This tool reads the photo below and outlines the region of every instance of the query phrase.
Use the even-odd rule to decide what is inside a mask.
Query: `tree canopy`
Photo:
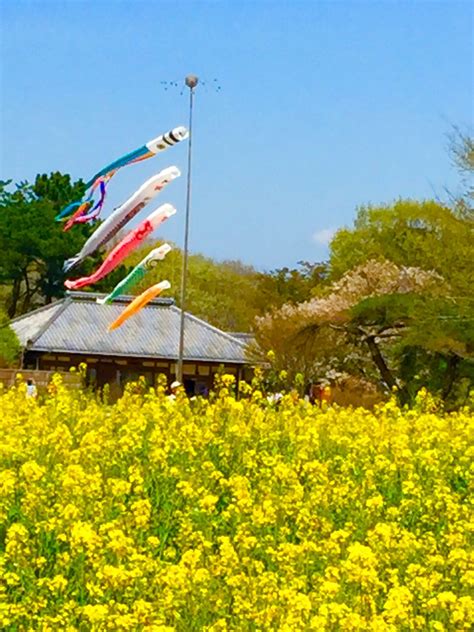
[[[48,303],[64,294],[62,266],[65,258],[80,248],[85,236],[92,229],[82,226],[78,231],[63,233],[62,226],[54,222],[54,217],[61,207],[82,196],[84,189],[82,182],[71,183],[70,177],[55,172],[49,176],[43,175],[37,177],[33,186],[23,182],[12,191],[7,186],[11,183],[2,182],[0,188],[0,282],[4,287],[4,300],[9,317],[23,313],[41,304]]]
[[[345,272],[370,259],[384,258],[400,266],[415,266],[427,270],[433,270],[440,274],[450,285],[454,293],[469,291],[474,281],[474,272],[471,264],[473,248],[474,227],[467,219],[457,216],[450,208],[433,201],[398,200],[394,204],[379,206],[363,206],[358,209],[353,228],[346,228],[338,231],[331,242],[330,259],[330,275],[333,280],[340,278]]]
[[[295,305],[288,304],[258,320],[257,339],[262,350],[277,349],[276,361],[304,374],[307,379],[315,379],[334,372],[357,374],[371,380],[377,379],[386,388],[397,389],[402,401],[410,401],[421,386],[427,386],[445,399],[457,400],[467,393],[473,382],[474,337],[473,248],[473,227],[469,219],[434,201],[399,200],[392,205],[359,208],[353,227],[338,231],[331,244],[328,276],[333,281],[323,295]],[[313,362],[308,362],[307,349]]]
[[[16,364],[21,352],[21,347],[18,339],[15,333],[9,324],[9,320],[6,314],[0,310],[0,368],[12,366]]]

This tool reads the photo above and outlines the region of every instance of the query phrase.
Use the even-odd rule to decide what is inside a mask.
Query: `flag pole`
[[[181,312],[179,338],[179,345],[176,379],[183,384],[184,335],[185,325],[185,312],[186,290],[188,255],[189,231],[190,206],[191,200],[191,176],[192,154],[192,145],[193,135],[192,131],[193,117],[194,91],[198,83],[198,77],[194,75],[188,75],[185,79],[185,85],[190,89],[189,112],[189,132],[188,155],[187,182],[185,225],[183,260],[181,282],[181,295],[180,304]]]

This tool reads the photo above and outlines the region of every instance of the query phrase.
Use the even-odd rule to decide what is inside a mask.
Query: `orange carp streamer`
[[[113,323],[108,327],[108,331],[111,331],[119,327],[129,318],[135,314],[165,290],[170,289],[171,285],[167,280],[165,280],[150,287],[137,297],[130,303]]]

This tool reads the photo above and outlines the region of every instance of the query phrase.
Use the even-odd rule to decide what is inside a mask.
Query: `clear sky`
[[[472,125],[473,63],[473,19],[471,2],[320,1],[152,1],[1,0],[1,179],[32,180],[35,174],[57,170],[86,179],[100,167],[172,127],[187,123],[188,95],[175,88],[165,90],[161,81],[181,81],[187,73],[196,73],[205,83],[196,92],[193,181],[190,248],[219,259],[240,259],[261,269],[295,265],[298,260],[319,261],[327,256],[327,238],[335,228],[351,224],[359,204],[389,202],[400,196],[420,199],[444,195],[444,187],[456,188],[457,178],[448,157],[446,135],[453,124],[466,128]],[[119,172],[110,185],[108,211],[134,191],[147,178],[168,165],[177,164],[184,174],[157,199],[174,203],[180,212],[162,227],[161,235],[182,245],[185,202],[186,147],[184,143],[157,157]]]

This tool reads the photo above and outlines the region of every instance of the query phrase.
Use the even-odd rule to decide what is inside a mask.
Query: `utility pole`
[[[181,311],[179,341],[178,359],[176,376],[177,380],[183,383],[183,367],[184,345],[185,313],[186,288],[188,256],[189,226],[190,207],[191,197],[191,178],[192,146],[193,134],[192,129],[193,113],[194,91],[198,83],[198,77],[194,75],[188,75],[185,79],[185,84],[190,90],[189,113],[189,132],[188,155],[187,184],[184,243],[182,272],[181,283],[181,298],[180,303]]]

